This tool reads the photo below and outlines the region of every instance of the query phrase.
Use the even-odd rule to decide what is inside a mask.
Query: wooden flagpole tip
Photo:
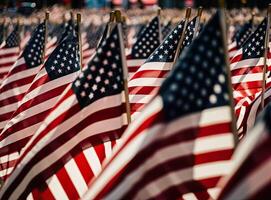
[[[81,23],[81,13],[77,13],[77,20],[78,24]]]
[[[225,8],[226,5],[224,0],[219,0],[219,7],[221,8]]]
[[[115,12],[113,11],[110,12],[110,17],[109,22],[114,22],[115,18]]]
[[[191,7],[188,7],[186,10],[185,18],[188,19],[190,18],[191,12]]]
[[[160,6],[157,10],[157,16],[161,16],[161,9]]]
[[[20,25],[20,17],[18,17],[16,23],[18,25]]]
[[[252,24],[253,24],[255,16],[255,12],[252,12],[251,18]]]
[[[48,20],[49,20],[49,15],[50,15],[49,11],[46,11],[45,14],[45,19]]]
[[[66,20],[66,15],[65,12],[62,16],[62,20],[64,24]]]
[[[122,22],[125,23],[126,23],[126,17],[124,16],[122,16]]]
[[[200,6],[198,9],[198,11],[197,16],[201,17],[202,15],[203,8]]]
[[[122,21],[121,12],[120,10],[117,10],[113,13],[115,13],[115,16],[116,22],[120,23]]]
[[[268,13],[271,13],[271,3],[269,3],[268,8]]]

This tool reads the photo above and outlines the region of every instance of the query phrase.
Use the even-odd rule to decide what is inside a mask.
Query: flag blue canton
[[[189,45],[192,42],[195,31],[195,28],[197,17],[193,17],[195,18],[189,22],[188,22],[184,37],[184,39],[182,45],[182,49]]]
[[[95,26],[97,25],[92,25],[86,30],[85,30],[87,33],[87,39],[89,46],[89,48],[95,48],[101,44],[98,43],[104,41],[104,39],[106,35],[106,34],[104,35],[102,34],[107,32],[107,26],[103,24],[104,25]],[[88,30],[92,30],[93,31],[88,31]]]
[[[46,62],[45,64],[45,68],[51,80],[52,79],[56,79],[72,73],[77,71],[80,69],[80,65],[78,41],[76,37],[70,35],[60,43],[49,57]]]
[[[139,38],[146,26],[145,25],[145,24],[140,23],[136,25],[135,24],[136,32],[136,38]]]
[[[153,51],[158,47],[160,43],[159,38],[159,18],[157,17],[155,17],[144,29],[137,40],[132,49],[132,50],[131,54],[132,58],[138,58],[142,59],[144,58],[148,58]]]
[[[15,47],[19,46],[20,39],[19,32],[19,28],[17,25],[8,37],[7,36],[6,43],[6,47],[8,48]]]
[[[159,92],[162,97],[164,105],[165,117],[169,120],[191,113],[203,110],[203,109],[225,105],[229,104],[229,100],[227,84],[226,68],[225,63],[222,34],[219,20],[221,14],[217,12],[204,28],[197,38],[192,43],[189,47],[184,50],[175,67],[170,75],[162,85]]]
[[[169,22],[162,28],[162,35],[164,39],[171,31],[172,30],[171,25],[172,24],[171,21],[167,21]]]
[[[48,35],[51,37],[55,37],[59,39],[60,37],[61,39],[62,33],[63,24],[56,24],[48,23]]]
[[[105,26],[104,30],[101,37],[97,46],[97,48],[100,47],[100,46],[105,39],[106,39],[109,26],[108,22]],[[92,38],[91,40],[93,40]]]
[[[120,93],[124,87],[123,78],[123,74],[121,56],[121,52],[119,42],[119,36],[117,26],[113,30],[111,34],[102,44],[97,50],[96,54],[86,67],[82,71],[77,79],[73,82],[72,86],[73,90],[77,97],[79,103],[81,107],[87,106],[91,103],[103,97]]]
[[[61,42],[69,35],[75,35],[75,27],[74,23],[72,19],[70,19],[66,24],[65,22],[64,32],[63,32],[61,37],[59,41],[60,42]]]
[[[258,27],[255,31],[247,40],[243,45],[242,47],[243,51],[243,59],[258,58],[263,56],[264,54],[264,44],[266,32],[267,22],[267,18],[265,18]]]
[[[43,53],[45,49],[45,23],[43,22],[37,26],[32,35],[23,52],[23,56],[29,68],[30,67],[36,67],[43,63]]]
[[[251,34],[252,32],[252,22],[250,19],[250,21],[244,24],[236,34],[235,37],[236,42],[237,46],[237,48],[241,48],[241,47]]]
[[[165,39],[161,45],[153,52],[146,62],[173,62],[178,44],[183,30],[184,25],[184,21],[181,21],[172,31]]]

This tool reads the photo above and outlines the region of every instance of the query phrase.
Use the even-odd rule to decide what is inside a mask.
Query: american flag
[[[236,107],[240,106],[247,102],[252,101],[261,90],[262,86],[263,71],[264,59],[264,44],[266,32],[267,22],[267,18],[265,18],[255,31],[247,40],[240,50],[236,54],[232,59],[230,63],[232,76],[232,81],[234,92],[234,96]]]
[[[230,60],[234,57],[237,52],[242,46],[246,41],[252,33],[253,24],[251,19],[250,21],[246,23],[238,30],[233,38],[234,39],[232,43],[229,46],[229,58]]]
[[[262,109],[261,107],[261,103],[262,99],[261,100],[261,95],[259,95],[248,105],[242,106],[235,110],[238,117],[237,123],[238,131],[238,132],[240,139],[244,136],[253,128],[256,121],[257,116],[261,113]],[[270,87],[266,89],[264,93],[264,105],[268,105],[271,100],[271,89]]]
[[[123,79],[122,60],[118,27],[115,27],[110,36],[106,39],[98,50],[92,61],[83,70],[75,81],[67,87],[49,115],[39,129],[31,139],[20,157],[17,165],[6,183],[2,189],[1,198],[26,198],[29,193],[45,183],[58,170],[63,170],[72,175],[71,180],[75,179],[80,182],[82,176],[87,174],[92,175],[91,167],[87,166],[83,166],[78,163],[71,163],[76,166],[78,170],[71,170],[70,172],[65,163],[92,146],[104,142],[114,140],[120,136],[127,124],[127,119],[125,107],[123,100],[124,83]],[[82,194],[84,188],[81,183],[75,182],[72,188],[78,188],[78,191],[71,194],[71,199],[75,199],[77,194]],[[57,182],[64,188],[70,188],[64,178],[61,183]],[[88,161],[94,157],[89,158],[85,157]],[[59,185],[55,185],[57,189]],[[84,183],[85,187],[88,184]],[[64,194],[59,193],[60,196]]]
[[[172,23],[171,21],[168,21],[166,25],[162,28],[162,34],[163,38],[167,38],[165,37],[168,36],[169,32],[170,33],[172,29],[171,27]]]
[[[51,38],[55,37],[57,38],[61,38],[63,33],[63,28],[65,28],[65,24],[61,23],[62,24],[55,24],[48,22],[47,21],[48,25],[48,38],[51,37]]]
[[[63,24],[59,25],[53,25],[48,22],[47,23],[47,28],[48,36],[45,49],[45,61],[54,50],[59,42],[63,32],[61,28],[62,28]]]
[[[237,125],[239,137],[243,137],[243,136],[246,131],[243,126],[246,121],[246,113],[248,113],[250,105],[261,92],[262,88],[264,59],[264,45],[265,37],[266,33],[267,19],[264,19],[253,34],[249,38],[231,61],[231,66],[233,89],[234,89],[233,94],[235,101],[235,107],[237,118]],[[267,64],[270,68],[270,64],[267,58]],[[269,83],[267,83],[268,88]]]
[[[217,183],[219,179],[228,173],[228,167],[232,165],[230,160],[234,146],[234,140],[231,131],[232,118],[227,85],[227,79],[222,34],[218,12],[209,22],[203,30],[181,57],[170,75],[163,84],[158,94],[142,113],[140,117],[129,126],[123,135],[121,144],[114,150],[111,158],[105,165],[101,173],[92,182],[88,191],[83,199],[205,199],[209,199],[217,190]],[[212,58],[208,52],[212,52]]]
[[[198,17],[194,17],[188,24],[186,29],[184,39],[182,44],[182,48],[189,46],[193,39],[195,35],[196,22],[197,22]]]
[[[131,52],[127,57],[127,63],[128,67],[129,77],[133,77],[132,76],[146,60],[159,45],[160,43],[159,29],[159,25],[160,21],[158,17],[154,17],[151,21],[142,31],[142,32],[133,46],[131,50]]]
[[[19,28],[17,25],[7,38],[5,42],[4,41],[0,48],[0,82],[2,82],[2,81],[7,74],[13,64],[14,64],[18,57],[20,49],[19,46],[20,43]]]
[[[107,37],[107,35],[109,27],[109,23],[106,24],[101,36],[97,45],[97,47],[101,47],[100,46],[102,43]]]
[[[80,67],[83,67],[88,64],[88,63],[91,59],[95,51],[95,49],[90,48],[90,45],[87,37],[87,33],[85,32],[81,33],[81,31],[82,27],[80,27],[80,32],[78,27],[82,25],[80,24],[72,25],[70,24],[74,22],[70,22],[68,27],[72,27],[70,28],[68,28],[69,34],[73,34],[74,32],[78,38],[80,33],[81,37],[81,49],[82,53],[81,57],[82,61],[82,66]],[[73,29],[75,30],[72,30]]]
[[[80,199],[87,190],[88,184],[92,179],[95,176],[100,172],[102,168],[102,164],[104,160],[109,158],[112,154],[112,148],[119,140],[114,141],[109,141],[83,150],[77,154],[70,160],[65,163],[64,167],[60,168],[59,170],[55,170],[55,173],[45,181],[39,182],[38,187],[34,188],[28,196],[27,199]]]
[[[89,43],[91,49],[96,48],[98,46],[99,46],[100,41],[104,41],[102,40],[104,39],[100,40],[100,37],[101,39],[104,35],[104,37],[107,36],[102,34],[108,32],[105,30],[106,28],[104,24],[98,26],[96,25],[91,24],[88,28],[85,29],[87,30],[85,30],[87,34],[87,36],[86,36]],[[92,30],[93,31],[88,31],[88,30]]]
[[[269,105],[263,113],[256,125],[246,137],[246,139],[241,141],[233,156],[233,161],[234,165],[230,171],[230,175],[226,177],[224,181],[221,182],[221,186],[224,186],[218,198],[220,200],[233,199],[231,200],[240,199],[245,199],[249,200],[256,199],[269,199],[271,195],[271,180],[269,175],[271,166],[271,129],[270,125],[271,117],[271,106]]]
[[[236,32],[235,39],[237,46],[238,49],[242,47],[242,46],[246,41],[252,33],[253,24],[251,19],[249,22],[245,23],[237,33]]]
[[[71,34],[72,36],[72,34],[76,34],[75,31],[75,25],[73,19],[69,19],[71,20],[68,20],[68,22],[66,22],[64,26],[64,30],[59,40],[59,42],[63,41],[67,36]]]
[[[80,68],[80,64],[78,48],[78,38],[71,35],[63,40],[49,57],[34,79],[24,97],[20,102],[19,106],[13,113],[11,118],[2,131],[0,137],[0,164],[1,172],[0,177],[5,180],[12,170],[21,151],[40,126],[45,118],[47,116],[57,100],[69,83],[73,82],[78,74],[77,72]]]
[[[135,119],[137,115],[139,115],[144,106],[149,103],[151,99],[155,96],[158,90],[165,78],[168,73],[172,68],[176,52],[184,27],[185,22],[183,21],[176,26],[163,42],[151,55],[147,60],[137,71],[130,79],[128,83],[129,91],[129,96],[131,107],[132,119]],[[190,30],[186,31],[185,38],[189,39],[183,41],[183,47],[191,43],[193,34],[190,34],[193,30],[192,26],[195,25],[194,20],[193,20],[187,24],[187,27],[191,27]]]
[[[90,44],[87,37],[87,33],[85,32],[81,34],[81,38],[82,50],[82,67],[85,67],[91,59],[95,52],[95,48],[91,48]]]
[[[45,40],[45,23],[40,23],[37,27],[27,45],[7,74],[0,87],[0,130],[1,132],[15,110],[17,109],[19,101],[23,98],[25,93],[29,87],[39,70],[39,66],[43,63],[43,56]]]
[[[60,26],[55,28],[56,29],[51,29],[51,30],[48,35],[49,35],[48,40],[46,44],[45,55],[45,61],[49,56],[52,52],[53,52],[57,45],[57,44],[61,43],[64,39],[70,35],[74,35],[76,34],[75,30],[75,26],[73,20],[71,19],[67,22],[65,23]]]
[[[57,38],[55,37],[48,37],[47,42],[45,48],[45,58],[44,60],[48,59],[48,58],[52,52],[53,52],[57,45]]]
[[[142,34],[144,29],[145,29],[148,24],[142,23],[138,23],[140,24],[135,25],[136,32],[134,37],[137,38],[139,38],[141,34]]]

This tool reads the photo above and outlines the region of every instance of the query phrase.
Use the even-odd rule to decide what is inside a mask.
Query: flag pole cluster
[[[0,21],[0,118],[0,176],[1,180],[0,199],[182,199],[231,199],[268,199],[271,195],[271,180],[269,176],[270,161],[270,108],[271,92],[269,34],[270,29],[271,5],[269,5],[266,15],[254,14],[238,27],[232,23],[234,30],[230,39],[225,24],[231,21],[233,11],[218,10],[214,12],[205,12],[200,6],[195,13],[189,7],[182,13],[184,17],[169,18],[176,12],[157,9],[153,15],[148,10],[123,12],[115,10],[104,16],[107,11],[97,11],[94,15],[83,9],[76,14],[76,21],[72,10],[66,17],[60,8],[53,8],[45,12],[44,20],[27,26],[26,21],[21,23],[8,22],[7,17]],[[57,22],[60,17],[62,22]]]

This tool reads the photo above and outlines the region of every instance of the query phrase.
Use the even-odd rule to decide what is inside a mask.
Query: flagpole
[[[191,9],[189,6],[187,9],[186,7],[185,20],[185,21],[182,33],[181,32],[181,37],[178,43],[178,44],[175,55],[173,63],[174,63],[173,66],[174,66],[181,52],[180,51],[182,47],[185,34],[185,33],[188,23],[191,13]]]
[[[163,38],[161,28],[161,8],[158,8],[157,13],[158,21],[159,25],[158,23],[159,31],[159,38],[160,44],[163,40]]]
[[[126,29],[123,28],[124,38],[125,38],[124,41],[124,47],[127,48],[128,46],[128,38]],[[127,23],[126,25],[126,17],[124,16],[122,16],[122,27],[126,26],[124,27],[126,27]]]
[[[220,13],[221,11],[220,24],[222,29],[223,41],[223,46],[224,50],[226,67],[227,77],[228,86],[230,105],[230,109],[231,113],[232,123],[231,122],[232,129],[235,145],[236,146],[238,142],[238,137],[237,133],[236,120],[234,109],[233,91],[232,87],[231,74],[229,62],[228,52],[227,47],[227,39],[226,26],[224,1],[222,0],[220,2]]]
[[[74,15],[72,11],[70,11],[70,17],[72,21],[73,23],[74,21]]]
[[[109,22],[108,23],[108,27],[106,35],[107,38],[110,34],[114,25],[115,16],[115,12],[113,11],[111,11],[110,14]]]
[[[82,48],[81,33],[81,13],[77,13],[77,29],[78,27],[77,31],[78,37],[79,48],[79,52],[80,56],[79,54],[80,62],[80,68],[82,71],[82,66],[83,68],[82,63],[83,56],[82,53]]]
[[[66,13],[62,14],[62,22],[65,26],[66,20],[66,14],[64,14]]]
[[[3,41],[5,41],[7,36],[7,30],[6,26],[7,20],[6,16],[4,16],[3,27],[4,28],[3,33]]]
[[[198,9],[197,16],[196,25],[195,26],[195,30],[193,36],[193,38],[197,36],[199,31],[201,19],[203,8],[200,6]]]
[[[125,101],[126,106],[127,120],[128,124],[132,123],[131,122],[131,117],[130,104],[129,100],[128,83],[128,75],[127,64],[126,60],[124,44],[122,32],[122,27],[121,20],[122,22],[121,13],[118,9],[117,11],[116,9],[115,14],[117,25],[118,30],[120,38],[119,39],[121,52],[121,56],[123,72],[124,83]]]
[[[267,16],[267,24],[265,38],[264,55],[264,60],[263,73],[262,84],[261,101],[261,109],[262,111],[265,105],[264,100],[264,95],[266,88],[266,79],[267,65],[267,61],[269,42],[269,36],[270,30],[269,32],[270,27],[270,23],[271,9],[271,4],[268,5]]]
[[[25,34],[25,23],[24,18],[21,18],[20,22],[21,24],[20,39],[20,44],[19,46],[21,51],[22,48],[21,45],[22,38],[24,38]]]
[[[46,11],[45,14],[45,21],[44,19],[45,27],[45,40],[44,41],[45,45],[44,43],[43,58],[43,64],[45,62],[45,58],[46,52],[45,53],[46,49],[46,48],[48,33],[48,27],[49,15],[49,11]]]
[[[18,33],[19,39],[19,43],[18,48],[19,46],[19,53],[21,50],[21,34],[20,36],[21,31],[20,18],[19,16],[17,19]]]
[[[255,16],[255,12],[252,12],[251,17],[251,25],[252,25],[251,30],[253,33],[253,30],[254,32],[253,27]]]

